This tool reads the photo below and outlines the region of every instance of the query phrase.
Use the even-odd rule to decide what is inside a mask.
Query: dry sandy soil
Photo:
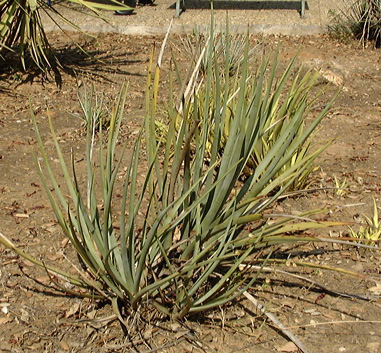
[[[123,80],[130,81],[129,98],[122,138],[130,143],[140,124],[143,112],[145,76],[152,43],[160,43],[163,37],[113,34],[101,34],[93,38],[73,35],[84,48],[102,62],[84,56],[74,45],[57,33],[50,33],[50,38],[67,70],[62,73],[62,88],[31,73],[24,74],[8,63],[0,72],[0,231],[20,247],[34,255],[58,266],[68,267],[65,254],[71,254],[71,247],[65,240],[57,224],[33,163],[32,152],[36,150],[36,138],[30,122],[30,105],[35,114],[48,144],[47,109],[51,113],[65,152],[68,156],[73,148],[76,152],[78,169],[84,167],[80,157],[83,152],[83,128],[77,95],[79,90],[93,81],[97,90],[104,93],[106,104],[114,99]],[[146,326],[141,333],[133,333],[133,342],[126,339],[117,321],[101,320],[113,314],[110,306],[70,297],[48,287],[49,279],[44,273],[0,246],[0,352],[224,352],[297,352],[296,348],[247,300],[241,299],[229,306],[207,314],[197,320],[178,324],[163,322],[156,326]],[[372,215],[372,196],[379,200],[381,192],[381,168],[379,160],[381,145],[381,59],[379,50],[357,48],[355,44],[340,44],[323,35],[303,37],[269,36],[255,35],[251,39],[261,52],[270,52],[279,45],[282,66],[299,50],[298,65],[306,65],[321,71],[321,85],[330,81],[330,87],[313,108],[312,114],[317,114],[340,85],[343,89],[328,117],[323,121],[316,140],[335,140],[319,161],[320,167],[314,177],[314,186],[332,187],[334,176],[346,181],[351,191],[340,198],[332,189],[281,201],[278,210],[291,211],[327,207],[332,210],[331,218],[349,221],[360,220],[362,214]],[[326,294],[304,282],[294,279],[263,275],[251,292],[302,341],[310,352],[381,352],[381,300],[373,282],[341,274],[301,269],[301,274],[335,291],[371,297],[369,301]],[[307,244],[301,250],[284,248],[285,254],[319,264],[339,267],[381,279],[381,253],[340,246],[335,247]],[[348,235],[345,228],[331,230],[332,235]]]

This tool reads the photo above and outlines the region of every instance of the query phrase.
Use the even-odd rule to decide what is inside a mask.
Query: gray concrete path
[[[248,30],[252,33],[295,35],[313,35],[325,33],[331,20],[330,11],[342,8],[346,3],[342,0],[307,0],[306,18],[301,18],[297,9],[298,3],[294,1],[289,1],[290,5],[288,7],[288,0],[280,2],[276,0],[275,5],[268,0],[269,7],[277,7],[277,3],[281,4],[282,9],[273,8],[269,9],[262,9],[252,8],[248,9],[238,8],[232,0],[231,9],[214,9],[215,22],[217,27],[224,28],[227,13],[232,32],[240,32]],[[210,10],[189,8],[181,14],[180,18],[174,18],[175,12],[174,8],[175,0],[156,0],[154,6],[138,6],[132,15],[125,16],[115,15],[111,12],[104,13],[108,16],[108,24],[87,14],[74,13],[56,4],[56,8],[87,32],[112,32],[124,34],[152,35],[165,33],[173,18],[173,32],[192,31],[196,26],[207,29],[210,19]],[[50,19],[44,18],[47,31],[59,29]],[[69,29],[68,25],[62,24],[64,28]]]

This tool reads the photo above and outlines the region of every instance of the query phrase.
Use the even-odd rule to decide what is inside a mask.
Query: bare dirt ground
[[[46,116],[49,109],[66,155],[75,150],[78,169],[85,167],[81,158],[84,137],[77,91],[93,81],[99,92],[104,92],[106,104],[114,99],[123,80],[130,81],[129,98],[122,138],[130,144],[139,127],[144,109],[145,74],[152,44],[161,42],[163,37],[113,34],[100,34],[95,38],[73,35],[101,63],[88,58],[58,33],[50,33],[53,47],[60,49],[60,58],[71,69],[63,73],[62,89],[32,73],[24,74],[10,64],[0,70],[0,231],[25,250],[49,263],[68,268],[66,256],[71,250],[58,227],[34,165],[31,151],[36,151],[36,138],[30,122],[30,108],[35,113],[43,134],[50,145]],[[0,352],[240,352],[297,352],[296,348],[247,300],[242,299],[229,306],[182,324],[164,322],[156,326],[148,324],[140,334],[134,333],[132,342],[127,339],[117,321],[106,320],[113,312],[108,305],[98,306],[93,302],[70,297],[48,287],[49,279],[46,274],[0,246]],[[333,178],[346,179],[351,192],[341,197],[331,190],[316,192],[293,199],[286,199],[276,206],[279,210],[291,212],[323,207],[332,209],[331,218],[352,221],[363,214],[372,215],[372,196],[379,200],[381,192],[381,168],[379,160],[381,145],[381,59],[379,50],[357,48],[354,44],[340,44],[323,35],[306,37],[258,36],[250,38],[262,51],[271,52],[278,45],[283,66],[299,49],[298,64],[316,68],[321,74],[321,83],[332,82],[326,94],[317,101],[311,114],[317,114],[338,87],[343,85],[343,90],[316,137],[317,141],[336,139],[319,161],[320,167],[314,177],[314,186],[334,187]],[[336,291],[372,297],[369,301],[330,295],[295,279],[264,275],[250,291],[303,342],[310,352],[381,352],[381,302],[372,282],[336,273],[300,268],[299,273]],[[301,249],[283,249],[294,258],[344,268],[381,279],[381,253],[339,246],[335,247],[307,244]],[[347,229],[333,229],[331,235],[348,235]]]

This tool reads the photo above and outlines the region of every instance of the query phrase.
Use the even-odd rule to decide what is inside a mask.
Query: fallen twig
[[[250,294],[246,291],[244,291],[243,294],[248,300],[252,303],[271,320],[276,326],[285,335],[304,353],[308,353],[307,349],[306,348],[301,341],[286,328],[276,317],[276,316],[266,310],[264,306],[255,298]]]

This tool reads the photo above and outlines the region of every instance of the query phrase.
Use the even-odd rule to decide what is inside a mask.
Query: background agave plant
[[[349,3],[344,1],[344,9],[338,12],[332,12],[332,17],[333,23],[329,28],[331,35],[342,40],[345,40],[351,37],[354,37],[359,40],[364,47],[368,41],[373,41],[376,48],[381,46],[381,0],[357,0]]]
[[[262,133],[268,110],[261,108],[267,106],[271,95],[248,94],[246,87],[249,74],[247,40],[244,60],[240,68],[238,100],[232,108],[219,98],[229,95],[231,85],[217,75],[206,75],[204,95],[214,95],[215,106],[209,107],[211,99],[203,99],[205,106],[201,109],[199,91],[183,97],[181,113],[175,111],[173,81],[170,77],[169,106],[173,108],[165,141],[158,138],[155,123],[159,109],[158,101],[163,51],[159,56],[158,64],[154,67],[152,54],[147,81],[146,108],[145,122],[123,172],[125,147],[118,146],[120,128],[122,123],[127,86],[123,86],[111,115],[107,134],[103,129],[101,109],[90,93],[82,104],[87,125],[86,150],[87,175],[85,192],[72,162],[71,168],[65,158],[50,120],[51,133],[61,170],[55,173],[35,119],[34,123],[42,160],[36,164],[58,222],[83,262],[81,274],[76,276],[55,268],[29,256],[0,234],[0,242],[57,276],[51,280],[62,289],[76,295],[109,300],[120,320],[125,323],[125,316],[145,305],[153,306],[164,315],[177,319],[219,306],[234,299],[251,286],[266,263],[280,261],[271,257],[273,250],[280,244],[308,241],[325,241],[324,237],[293,235],[293,231],[325,227],[343,223],[316,221],[310,218],[318,211],[306,212],[297,216],[275,215],[271,213],[271,206],[303,172],[303,166],[308,165],[313,156],[306,155],[288,169],[283,169],[300,146],[305,142],[327,112],[335,98],[325,108],[301,133],[299,127],[303,122],[303,103],[279,134],[278,138],[245,181],[239,179]],[[207,47],[207,72],[218,72],[219,66],[213,58],[213,44]],[[267,65],[263,64],[259,70],[256,91],[263,92],[267,75]],[[222,154],[220,149],[228,109],[229,113],[230,132],[226,139]],[[146,171],[141,180],[139,168],[143,160],[147,161]],[[68,289],[62,285],[64,281],[71,282],[77,289]],[[64,175],[65,188],[58,180],[58,175]],[[122,195],[120,205],[114,196],[118,192]],[[181,117],[180,129],[176,128],[179,113]],[[124,178],[122,186],[118,184],[121,174]],[[227,60],[225,70],[229,70]]]
[[[255,119],[261,120],[258,137],[243,172],[245,178],[249,176],[266,156],[276,142],[281,137],[295,115],[300,115],[301,121],[298,125],[298,135],[302,136],[304,132],[305,122],[312,104],[322,92],[312,93],[319,76],[318,72],[295,69],[295,58],[290,63],[279,79],[279,73],[277,53],[272,60],[266,58],[254,68],[255,48],[249,48],[245,58],[245,46],[248,40],[247,35],[243,34],[230,36],[228,24],[224,33],[216,33],[212,23],[209,34],[204,36],[196,32],[194,41],[188,36],[183,39],[184,51],[193,63],[194,71],[187,82],[180,81],[180,86],[184,87],[184,96],[189,95],[193,90],[197,90],[197,105],[192,105],[190,109],[197,109],[204,117],[209,119],[211,124],[215,124],[215,110],[220,108],[223,124],[221,131],[221,143],[217,148],[219,152],[223,151],[231,130],[231,122],[237,104],[241,104],[240,99],[245,100],[244,113],[250,118],[251,104],[259,104]],[[310,140],[306,140],[295,150],[293,155],[276,175],[280,175],[297,164],[303,170],[288,188],[295,190],[300,190],[308,187],[311,183],[310,175],[317,167],[314,162],[315,158],[329,145],[328,141],[322,146],[314,150]],[[180,103],[178,111],[168,110],[168,121],[177,120],[176,131],[179,131],[183,119],[182,114],[182,96],[180,96]],[[156,124],[158,132],[162,139],[166,138],[169,125],[165,118],[161,121],[158,117]],[[250,71],[246,78],[245,85],[241,84],[242,77],[240,67],[245,59]],[[210,154],[215,136],[211,128],[207,150]],[[210,75],[218,76],[217,82],[204,83]],[[217,64],[212,67],[208,66],[210,55]],[[308,157],[308,164],[298,163]],[[213,50],[209,53],[210,43],[213,43]],[[192,147],[195,148],[195,140],[192,138]],[[176,57],[171,58],[176,64]],[[181,73],[177,73],[177,77],[181,77]],[[189,113],[190,120],[193,115]],[[223,91],[219,86],[224,87]],[[176,68],[180,66],[175,64]]]
[[[42,70],[51,69],[56,66],[57,62],[52,55],[48,39],[44,30],[44,25],[41,16],[41,11],[45,12],[48,16],[52,18],[56,17],[72,25],[76,29],[80,29],[68,19],[64,17],[52,6],[45,0],[0,0],[0,55],[7,51],[16,51],[20,58],[23,67],[25,70],[27,66],[26,59],[28,54],[37,67]],[[98,10],[125,10],[127,7],[114,0],[110,0],[110,4],[79,0],[68,0],[66,1],[81,5],[91,11],[98,16],[103,16]]]
[[[247,34],[242,33],[229,34],[228,18],[227,16],[226,21],[227,25],[224,31],[217,31],[214,27],[214,22],[211,23],[211,31],[208,33],[202,33],[201,29],[196,27],[192,33],[181,36],[176,41],[172,41],[172,45],[187,58],[190,59],[193,66],[197,66],[201,74],[205,76],[207,69],[207,57],[201,54],[210,41],[213,42],[214,48],[213,52],[214,58],[219,63],[222,68],[224,68],[226,64],[226,59],[228,55],[228,59],[229,74],[234,75],[239,68],[241,63],[245,56],[246,38]],[[254,59],[254,55],[257,50],[256,46],[249,48],[248,59],[250,62]]]

